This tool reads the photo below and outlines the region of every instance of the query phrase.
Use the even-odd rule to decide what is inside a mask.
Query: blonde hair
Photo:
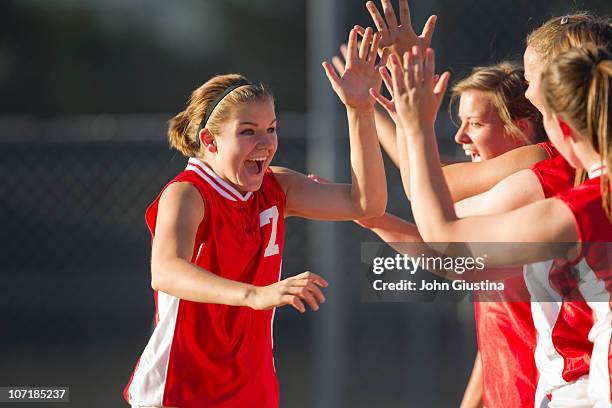
[[[556,56],[572,48],[583,47],[589,45],[611,50],[612,42],[612,26],[609,18],[602,18],[585,11],[579,11],[572,14],[552,18],[528,35],[526,43],[539,55],[545,65],[554,60]],[[587,173],[582,169],[577,169],[575,179],[575,185],[581,184],[586,179]]]
[[[490,94],[490,99],[504,125],[505,132],[512,137],[531,145],[535,140],[536,135],[543,135],[540,112],[526,99],[525,95],[528,85],[524,77],[524,70],[517,65],[508,61],[504,61],[491,66],[474,68],[469,76],[459,81],[453,86],[449,106],[449,113],[452,119],[453,108],[463,92],[470,90],[482,91]],[[527,118],[534,124],[534,131],[531,138],[520,130],[514,121]]]
[[[238,74],[228,74],[215,76],[193,91],[185,109],[169,120],[168,137],[170,145],[187,157],[195,157],[200,150],[200,143],[197,131],[209,107],[219,95],[231,86],[246,78]],[[221,124],[229,118],[234,107],[241,104],[257,101],[273,100],[272,94],[267,88],[260,84],[252,84],[238,87],[224,97],[214,109],[206,124],[206,128],[214,135],[219,135]]]
[[[542,85],[546,103],[553,112],[560,114],[569,121],[574,129],[586,138],[592,146],[601,156],[603,164],[612,170],[612,124],[610,116],[610,109],[612,105],[611,81],[612,73],[612,54],[606,49],[586,47],[572,49],[558,56],[542,73]],[[602,204],[608,216],[612,221],[611,197],[609,174],[604,174],[601,178]]]
[[[610,49],[610,42],[612,35],[612,28],[610,19],[606,18],[598,17],[586,11],[579,11],[573,14],[551,18],[527,36],[527,47],[531,47],[542,59],[542,63],[546,64],[554,60],[556,56],[574,47],[582,47],[588,44],[606,49]]]

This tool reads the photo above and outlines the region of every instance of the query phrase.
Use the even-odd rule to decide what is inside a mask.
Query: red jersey
[[[571,263],[577,275],[577,288],[585,299],[593,313],[594,323],[588,332],[588,339],[592,344],[592,352],[590,360],[589,379],[589,397],[600,406],[609,406],[612,402],[611,386],[612,382],[612,302],[612,272],[610,268],[612,261],[612,224],[602,206],[602,199],[600,187],[601,177],[597,176],[570,190],[557,195],[572,211],[581,246],[579,256]]]
[[[593,323],[590,309],[584,300],[574,297],[570,300],[563,297],[563,287],[574,280],[567,264],[563,268],[553,260],[524,265],[524,277],[532,299],[532,316],[538,335],[534,357],[539,371],[538,392],[550,394],[554,389],[570,383],[588,374],[590,355],[592,346],[588,340],[588,332]],[[539,181],[545,198],[550,198],[561,192],[572,188],[576,172],[549,141],[542,144],[553,157],[538,163],[531,168]]]
[[[538,371],[533,358],[536,344],[536,332],[533,321],[530,302],[518,301],[529,296],[523,277],[519,276],[504,281],[505,292],[503,301],[477,301],[474,305],[478,344],[483,370],[483,405],[489,407],[538,407],[545,397],[543,393],[537,394]],[[560,154],[549,141],[539,144],[552,158]]]
[[[278,387],[273,360],[272,345],[272,325],[274,310],[258,311],[249,308],[187,301],[160,291],[155,291],[156,310],[155,329],[124,391],[124,397],[132,404],[150,406],[238,408],[247,406],[278,407]],[[243,195],[219,177],[201,161],[191,158],[186,169],[169,183],[180,182],[190,183],[198,189],[204,203],[205,214],[197,230],[191,263],[225,278],[260,286],[269,285],[279,280],[283,245],[285,195],[272,172],[267,169],[260,190]],[[160,194],[146,211],[146,221],[154,240]]]

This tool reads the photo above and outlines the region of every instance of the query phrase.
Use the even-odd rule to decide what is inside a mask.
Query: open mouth
[[[268,157],[256,157],[251,159],[247,159],[245,162],[245,167],[249,173],[256,175],[258,175],[262,173],[264,166],[265,161]]]
[[[481,158],[479,154],[473,151],[469,150],[466,150],[464,151],[466,156],[469,156],[472,162],[480,162],[481,160]]]

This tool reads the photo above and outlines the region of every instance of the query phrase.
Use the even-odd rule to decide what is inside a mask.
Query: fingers
[[[413,77],[415,86],[421,85],[424,81],[424,77],[423,62],[421,57],[419,47],[415,45],[412,50],[412,65],[411,65],[413,73]]]
[[[395,99],[397,95],[403,94],[406,90],[406,83],[404,77],[404,73],[399,59],[396,54],[391,54],[389,58],[389,64],[388,62],[389,70],[391,75],[392,91],[391,93],[394,99]]]
[[[403,58],[403,65],[404,69],[403,76],[406,87],[410,89],[414,87],[414,75],[413,60],[413,56],[411,52],[405,52]]]
[[[450,77],[450,73],[447,71],[441,75],[439,79],[436,83],[434,87],[434,93],[439,100],[442,98],[447,88],[449,81]]]
[[[388,29],[392,32],[398,30],[398,24],[397,19],[390,0],[382,0],[383,11],[384,13]]]
[[[344,59],[345,61],[347,58],[347,44],[343,43],[340,47],[340,51],[342,56]],[[365,30],[364,31],[365,33]]]
[[[375,25],[379,32],[387,30],[387,26],[384,20],[376,7],[376,6],[373,1],[369,1],[366,3],[366,7]]]
[[[432,38],[437,20],[437,16],[432,14],[428,19],[424,27],[421,35],[423,48],[426,49],[430,47]]]
[[[319,275],[316,274],[309,271],[307,271],[295,276],[294,279],[308,279],[312,281],[318,285],[322,287],[326,287],[329,285],[327,281]]]
[[[337,72],[341,75],[344,73],[345,69],[345,64],[343,60],[339,57],[338,56],[334,56],[332,59],[332,62],[333,66]]]
[[[391,117],[395,112],[395,108],[394,103],[393,101],[386,98],[376,90],[372,88],[371,87],[369,91],[372,96],[389,114]]]
[[[394,96],[393,91],[393,85],[391,76],[388,69],[384,66],[379,68],[379,72],[382,78],[386,88],[390,94],[392,101]]]
[[[354,27],[350,32],[348,41],[346,59],[346,65],[349,67],[358,56],[357,31]]]
[[[362,40],[359,52],[359,58],[363,60],[365,60],[368,58],[370,45],[371,44],[373,31],[369,26],[366,30]]]
[[[298,296],[288,294],[281,296],[281,304],[286,305],[290,305],[296,309],[301,313],[303,313],[306,311],[305,306]]]
[[[322,61],[322,65],[329,80],[334,90],[336,90],[340,88],[340,78],[332,65],[326,61]]]
[[[371,44],[368,57],[367,60],[368,63],[373,64],[375,63],[378,53],[378,46],[380,42],[381,37],[379,33],[374,33]]]
[[[400,21],[403,27],[410,27],[411,25],[411,18],[408,0],[400,0],[399,2],[400,14]]]
[[[316,311],[320,308],[312,292],[305,286],[290,286],[287,291],[291,295],[296,296],[305,301],[310,306],[312,310]]]
[[[386,48],[382,51],[381,57],[379,62],[380,63],[376,65],[376,68],[379,69],[382,67],[385,67],[388,61],[388,58],[390,54],[390,50]]]
[[[435,53],[433,49],[427,48],[425,51],[425,55],[423,67],[424,72],[423,77],[425,85],[429,87],[433,87],[435,71]]]

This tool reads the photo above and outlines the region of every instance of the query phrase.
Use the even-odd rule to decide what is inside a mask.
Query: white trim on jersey
[[[612,335],[612,311],[610,307],[611,296],[607,289],[604,281],[598,277],[584,258],[574,267],[578,270],[579,282],[579,289],[594,314],[594,324],[589,333],[588,338],[593,344],[593,350],[590,363],[589,382],[589,398],[600,403],[610,403],[610,383],[611,373],[609,367],[609,353]]]
[[[524,265],[523,272],[525,282],[531,297],[531,307],[533,320],[537,333],[537,342],[534,357],[539,372],[537,390],[547,393],[568,383],[563,379],[564,359],[557,351],[552,340],[552,332],[562,307],[562,297],[550,284],[549,277],[553,261],[545,261],[531,264]]]
[[[588,171],[588,178],[591,179],[595,178],[607,173],[607,166],[601,162],[597,162],[592,165]]]
[[[247,192],[244,196],[232,186],[220,177],[203,162],[196,158],[189,158],[186,170],[195,170],[189,167],[199,166],[211,178],[207,177],[200,171],[195,172],[210,184],[223,196],[233,201],[237,199],[241,201],[247,201],[252,196],[253,192]],[[233,198],[223,190],[225,190],[233,195],[235,198]]]
[[[140,359],[129,388],[129,396],[131,404],[147,406],[162,406],[167,376],[171,345],[173,341],[180,299],[158,290],[157,299],[159,321]]]
[[[203,172],[197,167],[192,165],[188,165],[185,170],[189,170],[193,171],[214,188],[219,194],[228,199],[232,201],[237,201],[236,199],[227,192],[221,188],[213,181]]]

